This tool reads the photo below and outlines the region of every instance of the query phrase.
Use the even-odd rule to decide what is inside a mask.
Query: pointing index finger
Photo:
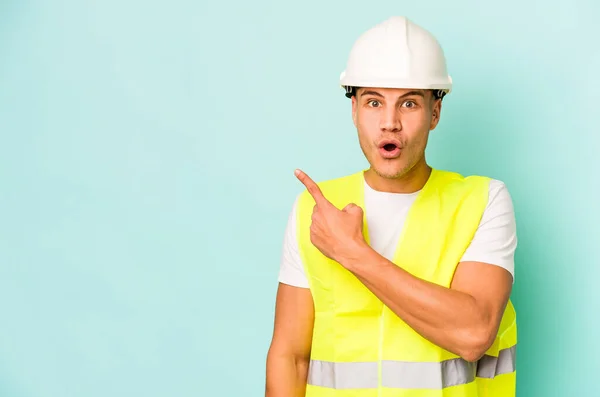
[[[319,206],[325,206],[331,204],[324,196],[322,192],[316,183],[305,173],[298,169],[295,172],[296,177],[304,184],[308,191],[314,199],[318,207]]]

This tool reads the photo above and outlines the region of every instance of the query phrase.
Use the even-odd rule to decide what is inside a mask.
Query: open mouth
[[[391,152],[397,149],[399,147],[396,144],[392,143],[388,143],[383,146],[383,149],[386,151]]]
[[[393,141],[384,141],[380,143],[379,149],[381,156],[388,159],[392,159],[396,158],[400,155],[401,149],[399,142]]]

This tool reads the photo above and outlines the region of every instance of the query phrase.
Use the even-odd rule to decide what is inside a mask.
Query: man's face
[[[358,88],[356,95],[352,99],[352,110],[353,120],[358,132],[359,142],[363,152],[375,173],[384,178],[398,178],[407,174],[415,165],[424,160],[424,155],[430,130],[434,129],[438,123],[441,107],[441,100],[434,100],[432,92],[428,90],[367,88]]]

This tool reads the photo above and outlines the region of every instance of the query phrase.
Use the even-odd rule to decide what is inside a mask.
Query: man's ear
[[[352,105],[352,119],[355,126],[357,125],[356,120],[357,103],[357,99],[356,94],[351,97]]]
[[[433,103],[431,123],[430,126],[430,130],[434,130],[438,124],[441,116],[442,99],[435,99],[434,103]]]

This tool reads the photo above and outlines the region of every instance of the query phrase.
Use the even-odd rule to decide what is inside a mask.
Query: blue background
[[[319,181],[366,168],[351,121],[350,104],[337,84],[352,43],[362,32],[392,15],[406,15],[435,34],[443,45],[455,87],[444,103],[441,123],[432,136],[427,157],[435,167],[488,175],[505,181],[515,201],[519,232],[514,299],[520,322],[518,396],[580,396],[597,394],[599,279],[598,143],[597,112],[600,60],[597,43],[599,6],[584,0],[570,2],[513,1],[495,2],[457,1],[406,2],[315,1],[291,2],[103,1],[1,1],[0,12],[0,397],[140,396],[258,396],[264,393],[264,362],[271,335],[274,299],[284,226],[293,200],[301,188],[292,171],[299,166]]]

